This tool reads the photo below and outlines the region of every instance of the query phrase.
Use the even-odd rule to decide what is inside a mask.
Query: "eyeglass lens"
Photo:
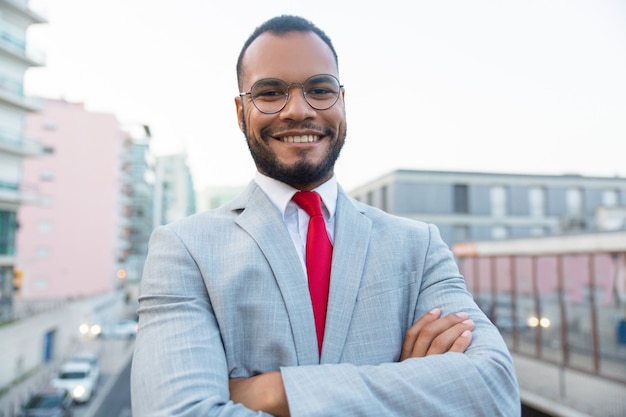
[[[277,79],[263,79],[256,82],[252,87],[250,91],[251,97],[255,106],[263,113],[276,113],[282,110],[286,105],[289,95],[289,90],[292,85],[301,85],[304,97],[308,104],[315,109],[320,110],[324,110],[330,108],[337,102],[340,89],[339,81],[333,76],[329,75],[317,75],[308,79],[303,83],[296,83],[288,84],[281,80]]]

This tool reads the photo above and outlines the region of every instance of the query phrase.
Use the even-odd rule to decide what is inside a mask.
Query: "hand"
[[[474,327],[474,322],[468,319],[468,314],[464,312],[453,314],[440,318],[441,313],[440,309],[436,308],[423,316],[407,330],[403,343],[400,361],[410,358],[420,357],[424,357],[431,354],[439,354],[449,352],[463,352],[470,346],[472,335],[471,331]]]
[[[235,403],[240,403],[252,410],[257,411],[263,411],[278,417],[290,417],[286,394],[281,375],[279,371],[273,371],[247,378],[233,378],[229,379],[230,399]]]

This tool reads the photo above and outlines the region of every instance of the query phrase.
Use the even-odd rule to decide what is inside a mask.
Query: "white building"
[[[44,149],[40,143],[23,135],[27,113],[40,110],[36,100],[24,96],[23,79],[28,68],[43,65],[43,59],[38,57],[27,46],[27,30],[31,24],[47,23],[44,18],[29,8],[27,0],[0,0],[0,321],[12,316],[13,294],[13,280],[16,257],[15,244],[15,234],[17,227],[17,211],[19,206],[29,200],[36,191],[20,185],[22,173],[21,169],[23,158],[44,154]]]
[[[154,215],[155,226],[169,223],[187,216],[196,212],[195,194],[193,186],[193,179],[187,162],[187,158],[185,154],[173,154],[158,157],[156,165],[155,204],[155,217]]]

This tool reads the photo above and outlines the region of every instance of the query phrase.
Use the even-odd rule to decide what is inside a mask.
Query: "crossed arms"
[[[411,358],[418,358],[430,355],[451,352],[463,353],[470,346],[474,323],[464,311],[441,318],[441,309],[435,308],[419,319],[406,333],[403,343],[400,361]],[[229,379],[230,397],[233,402],[242,404],[255,411],[263,411],[278,417],[286,417],[290,416],[287,398],[280,371],[272,371],[247,378],[233,378]]]

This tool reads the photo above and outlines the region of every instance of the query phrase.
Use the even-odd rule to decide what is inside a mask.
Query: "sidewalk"
[[[538,410],[556,417],[626,417],[626,384],[612,381],[589,374],[569,369],[565,369],[546,362],[514,354],[513,357],[520,388],[523,403]],[[623,364],[625,373],[626,371],[626,364]]]

